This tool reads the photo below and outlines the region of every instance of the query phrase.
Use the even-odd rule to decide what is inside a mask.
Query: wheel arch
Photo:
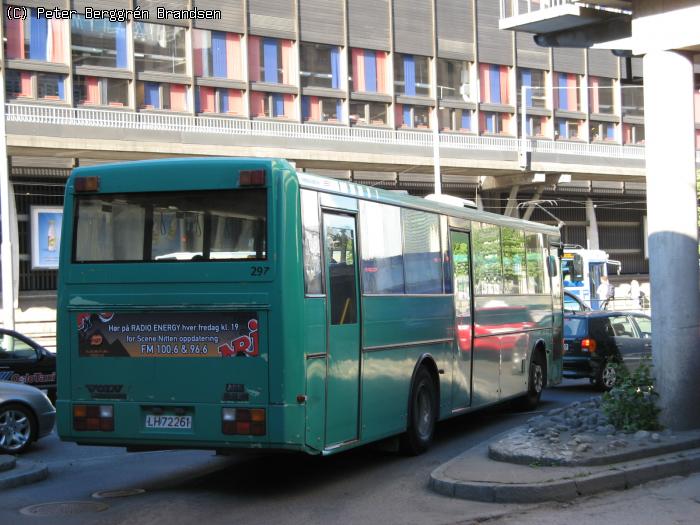
[[[425,366],[433,379],[437,391],[436,402],[437,416],[439,420],[440,413],[440,394],[441,390],[440,386],[439,371],[433,355],[427,352],[420,355],[413,369],[409,385],[410,385],[406,402],[407,414],[410,414],[411,395],[411,391],[418,371],[421,367]]]
[[[544,383],[543,387],[546,387],[548,382],[548,371],[547,346],[545,340],[542,338],[538,338],[532,346],[531,360],[535,360],[536,357],[540,357],[540,361],[544,368],[543,375],[544,379]]]

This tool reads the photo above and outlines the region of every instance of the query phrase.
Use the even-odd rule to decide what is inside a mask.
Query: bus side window
[[[303,257],[305,288],[305,294],[323,294],[322,277],[320,235],[320,228],[318,198],[317,192],[308,190],[301,190],[301,205],[303,249]]]

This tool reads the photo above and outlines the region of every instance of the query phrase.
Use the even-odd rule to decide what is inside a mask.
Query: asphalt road
[[[404,457],[372,447],[364,447],[326,458],[292,454],[261,454],[237,453],[228,457],[218,457],[206,451],[171,451],[127,454],[122,448],[83,447],[60,442],[55,434],[37,443],[23,458],[46,462],[50,467],[49,479],[36,484],[3,491],[0,495],[0,523],[25,524],[135,524],[172,525],[202,523],[210,524],[305,524],[324,523],[436,524],[463,523],[487,512],[493,513],[494,505],[450,499],[431,492],[427,485],[430,472],[439,465],[475,445],[522,423],[533,415],[501,407],[466,415],[439,424],[433,446],[426,454],[416,457]],[[547,410],[599,394],[585,381],[566,380],[562,385],[545,391],[539,410]],[[102,511],[80,505],[54,508],[44,517],[23,515],[19,510],[38,503],[77,501],[102,504]],[[143,494],[128,497],[97,499],[90,497],[94,492],[133,488],[146,489]],[[514,505],[502,505],[503,513],[512,512]]]

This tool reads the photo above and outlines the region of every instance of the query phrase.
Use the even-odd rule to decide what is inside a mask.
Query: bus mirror
[[[557,262],[557,258],[554,256],[550,255],[547,259],[548,270],[551,277],[556,277],[558,274]]]

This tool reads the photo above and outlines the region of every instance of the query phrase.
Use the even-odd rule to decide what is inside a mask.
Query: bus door
[[[326,431],[326,447],[358,439],[359,414],[360,340],[357,276],[356,224],[354,216],[328,212],[323,212],[323,219],[327,301],[328,345],[327,356]]]
[[[455,329],[456,339],[453,357],[452,405],[453,411],[469,407],[471,402],[472,348],[473,332],[472,299],[470,269],[470,234],[462,231],[450,230],[451,259],[452,263],[455,316]]]

